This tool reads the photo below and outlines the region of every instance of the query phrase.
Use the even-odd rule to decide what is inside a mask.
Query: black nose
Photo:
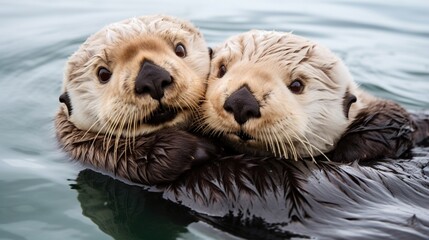
[[[234,114],[234,117],[237,123],[241,125],[248,121],[251,118],[257,118],[261,117],[260,108],[258,101],[250,91],[247,86],[243,86],[228,97],[225,102],[223,107],[226,111]]]
[[[139,73],[135,81],[135,90],[136,94],[149,94],[153,99],[160,100],[164,95],[164,89],[172,83],[172,78],[169,72],[163,68],[149,61],[144,61],[142,65]]]

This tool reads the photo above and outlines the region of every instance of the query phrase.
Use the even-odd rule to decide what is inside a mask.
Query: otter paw
[[[203,138],[199,138],[197,144],[196,148],[193,155],[192,154],[193,160],[192,164],[195,165],[201,164],[201,163],[215,159],[219,157],[220,152],[222,152],[222,149],[211,141],[207,139]]]
[[[216,145],[207,139],[193,135],[191,133],[173,128],[165,128],[153,134],[140,138],[138,142],[142,143],[134,153],[135,155],[136,171],[138,171],[138,178],[133,180],[148,184],[156,184],[174,181],[182,174],[193,166],[215,158],[220,150]],[[130,166],[135,164],[127,164]]]

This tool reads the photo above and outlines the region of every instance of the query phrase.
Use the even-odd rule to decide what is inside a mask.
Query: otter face
[[[327,49],[303,38],[287,33],[259,31],[251,31],[231,38],[219,47],[215,47],[206,95],[206,100],[202,106],[204,130],[210,134],[224,136],[240,150],[258,154],[273,153],[278,156],[296,159],[319,155],[331,150],[354,116],[355,109],[350,109],[350,105],[356,100],[353,95],[356,87],[347,69],[340,60]]]
[[[75,126],[83,130],[127,136],[134,136],[155,131],[164,127],[185,124],[189,121],[204,95],[210,64],[209,52],[202,35],[196,28],[189,23],[179,19],[165,16],[148,16],[146,17],[134,18],[110,25],[91,36],[82,45],[70,58],[67,65],[63,87],[63,94],[59,101],[66,103],[62,106],[64,111],[68,113],[69,119]]]

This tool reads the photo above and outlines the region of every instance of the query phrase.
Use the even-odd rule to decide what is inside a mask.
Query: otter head
[[[289,33],[258,31],[254,30],[231,38],[214,50],[211,71],[209,78],[206,99],[202,107],[205,131],[226,137],[237,148],[246,152],[270,154],[296,159],[315,156],[330,151],[355,116],[356,108],[354,93],[357,87],[347,69],[340,59],[327,49],[313,42]]]
[[[69,59],[63,85],[63,93],[60,98],[63,110],[74,125],[83,130],[127,136],[132,136],[152,132],[164,127],[186,124],[204,96],[206,81],[210,66],[209,50],[206,45],[202,35],[194,26],[187,22],[176,18],[164,16],[149,16],[145,17],[134,18],[109,25],[100,31],[89,37],[75,53]]]

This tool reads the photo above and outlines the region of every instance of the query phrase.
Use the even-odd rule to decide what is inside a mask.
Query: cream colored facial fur
[[[155,131],[163,127],[184,124],[188,122],[204,95],[206,80],[209,72],[210,60],[207,47],[202,35],[195,27],[188,22],[176,18],[165,16],[144,16],[146,17],[133,18],[109,25],[88,38],[70,58],[67,65],[62,91],[68,93],[71,101],[72,113],[69,119],[80,129],[116,135],[134,136]],[[168,71],[174,79],[173,84],[166,89],[161,102],[165,107],[177,109],[179,113],[173,120],[157,125],[142,124],[141,120],[147,118],[159,105],[159,101],[152,99],[149,95],[141,96],[134,94],[134,82],[144,60],[149,60]],[[111,80],[103,85],[98,79],[97,72],[100,67],[104,67],[112,72]],[[180,42],[186,47],[187,57],[181,58],[175,54],[175,46]],[[66,106],[62,104],[63,111],[67,112]]]
[[[223,135],[239,148],[267,151],[286,158],[299,159],[304,157],[315,156],[325,153],[332,149],[339,138],[354,118],[358,110],[362,107],[361,94],[344,64],[332,52],[318,44],[289,33],[261,31],[255,30],[229,38],[226,42],[215,48],[205,101],[202,107],[204,131],[214,135]],[[222,108],[228,96],[244,85],[248,87],[259,103],[261,118],[251,118],[241,126],[234,120],[234,115]],[[343,113],[343,101],[346,91],[358,96],[358,102],[352,104],[348,119]],[[293,94],[288,87],[295,79],[300,79],[304,84],[304,91],[300,94]],[[236,134],[242,130],[254,139],[247,141],[241,140]],[[224,77],[218,77],[219,69],[223,64],[227,68]]]

